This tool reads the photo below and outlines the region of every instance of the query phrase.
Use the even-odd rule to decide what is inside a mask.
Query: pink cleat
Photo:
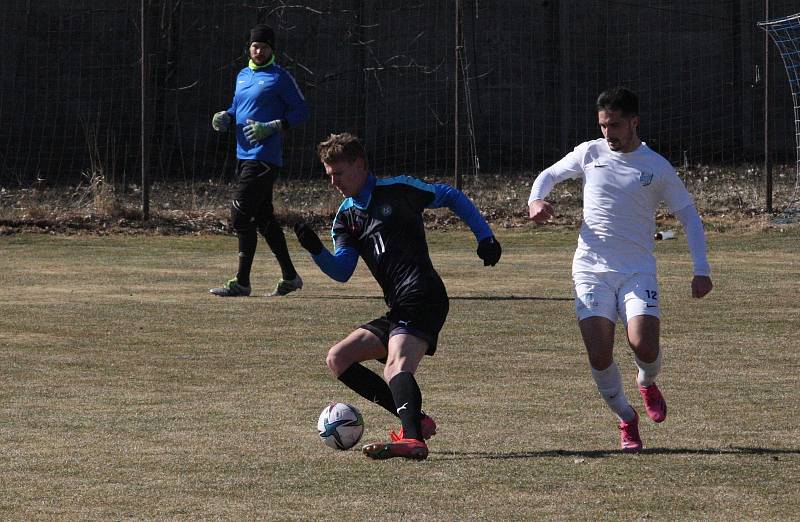
[[[656,385],[654,384],[647,387],[639,385],[639,391],[642,396],[647,414],[654,422],[659,423],[665,420],[667,412],[667,406],[662,394]]]
[[[391,459],[389,458],[400,457],[416,460],[425,460],[428,456],[428,448],[424,441],[420,441],[415,439],[398,439],[388,443],[378,442],[365,445],[362,450],[367,457],[378,460]]]
[[[428,440],[437,433],[437,426],[434,420],[428,415],[423,413],[420,422],[420,431],[423,439]],[[391,431],[390,436],[392,441],[400,440],[405,438],[404,431],[401,426],[399,432]]]
[[[634,409],[635,418],[631,421],[627,423],[622,420],[619,425],[621,445],[622,451],[626,453],[637,453],[641,451],[643,447],[638,428],[639,416]]]

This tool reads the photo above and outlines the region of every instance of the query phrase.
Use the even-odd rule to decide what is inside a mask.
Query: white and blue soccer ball
[[[326,445],[338,450],[348,450],[357,444],[363,435],[364,427],[363,417],[358,409],[350,404],[333,402],[322,411],[319,417],[317,427],[320,438]]]

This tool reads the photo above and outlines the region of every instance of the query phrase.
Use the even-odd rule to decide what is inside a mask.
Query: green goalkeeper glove
[[[212,127],[215,131],[220,132],[224,132],[228,131],[231,123],[232,119],[230,115],[227,111],[221,111],[214,114],[212,118]]]
[[[247,125],[244,126],[243,130],[245,136],[252,145],[267,138],[278,131],[282,130],[283,126],[281,120],[274,120],[265,123],[261,122],[256,122],[247,118]]]

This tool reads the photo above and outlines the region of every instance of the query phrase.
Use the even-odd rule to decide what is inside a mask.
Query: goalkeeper
[[[614,88],[601,93],[596,104],[599,125],[604,138],[582,143],[562,159],[539,174],[533,185],[528,203],[530,218],[539,223],[546,222],[553,213],[553,206],[544,200],[555,184],[568,179],[580,179],[583,183],[583,219],[572,267],[576,313],[594,379],[601,396],[618,417],[622,451],[638,452],[643,448],[638,427],[639,416],[626,399],[619,369],[613,359],[615,324],[618,317],[626,328],[628,342],[634,353],[638,372],[637,383],[648,416],[655,422],[663,422],[667,412],[666,403],[655,381],[663,362],[659,344],[660,310],[655,258],[653,254],[656,209],[663,200],[684,226],[694,265],[694,276],[691,283],[692,297],[702,298],[712,289],[702,224],[689,194],[675,171],[667,161],[641,141],[638,135],[638,97],[626,88]]]
[[[488,225],[474,205],[463,193],[445,184],[431,184],[406,176],[379,179],[368,170],[365,152],[360,142],[352,134],[344,133],[332,136],[318,145],[317,152],[332,183],[345,197],[334,218],[331,232],[334,248],[333,254],[324,247],[315,232],[307,224],[299,223],[294,227],[300,244],[311,253],[314,261],[326,275],[340,282],[348,281],[361,257],[382,289],[389,311],[383,316],[361,326],[329,350],[326,361],[334,376],[364,398],[381,406],[402,420],[400,433],[391,432],[391,442],[364,445],[364,453],[373,460],[399,457],[420,460],[428,458],[426,440],[436,433],[436,422],[422,412],[422,396],[414,375],[424,355],[434,355],[438,336],[448,314],[449,302],[443,282],[432,265],[425,236],[422,213],[425,208],[448,207],[467,223],[478,241],[477,253],[486,266],[494,266],[500,260],[501,248]],[[382,378],[360,363],[372,359],[382,360],[385,364]]]
[[[232,104],[229,109],[213,114],[212,127],[220,133],[235,129],[237,142],[237,171],[238,185],[231,205],[231,221],[238,238],[238,269],[235,277],[221,287],[209,290],[213,294],[225,297],[247,296],[251,294],[251,270],[260,232],[278,261],[281,271],[281,278],[271,296],[282,296],[302,288],[303,282],[292,263],[282,229],[275,217],[272,200],[273,185],[283,164],[282,153],[284,132],[305,122],[310,115],[304,98],[294,78],[276,63],[274,54],[275,34],[269,26],[259,24],[252,28],[248,44],[249,65],[239,72]]]

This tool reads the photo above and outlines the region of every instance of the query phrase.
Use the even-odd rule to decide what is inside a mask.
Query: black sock
[[[422,399],[421,392],[413,374],[408,372],[401,372],[394,376],[388,384],[395,402],[398,407],[397,413],[401,420],[405,438],[422,440],[420,423]]]
[[[347,386],[364,398],[382,407],[397,417],[396,409],[391,390],[384,380],[377,374],[362,365],[358,363],[354,363],[337,378]]]
[[[279,264],[282,274],[283,280],[291,280],[297,277],[297,273],[289,255],[288,249],[284,234],[280,225],[273,219],[267,225],[264,235],[267,242],[270,248],[274,254]]]
[[[244,286],[250,286],[250,274],[258,239],[256,231],[254,229],[251,231],[243,232],[238,234],[239,248],[239,255],[238,253],[239,264],[237,274],[238,283]]]

